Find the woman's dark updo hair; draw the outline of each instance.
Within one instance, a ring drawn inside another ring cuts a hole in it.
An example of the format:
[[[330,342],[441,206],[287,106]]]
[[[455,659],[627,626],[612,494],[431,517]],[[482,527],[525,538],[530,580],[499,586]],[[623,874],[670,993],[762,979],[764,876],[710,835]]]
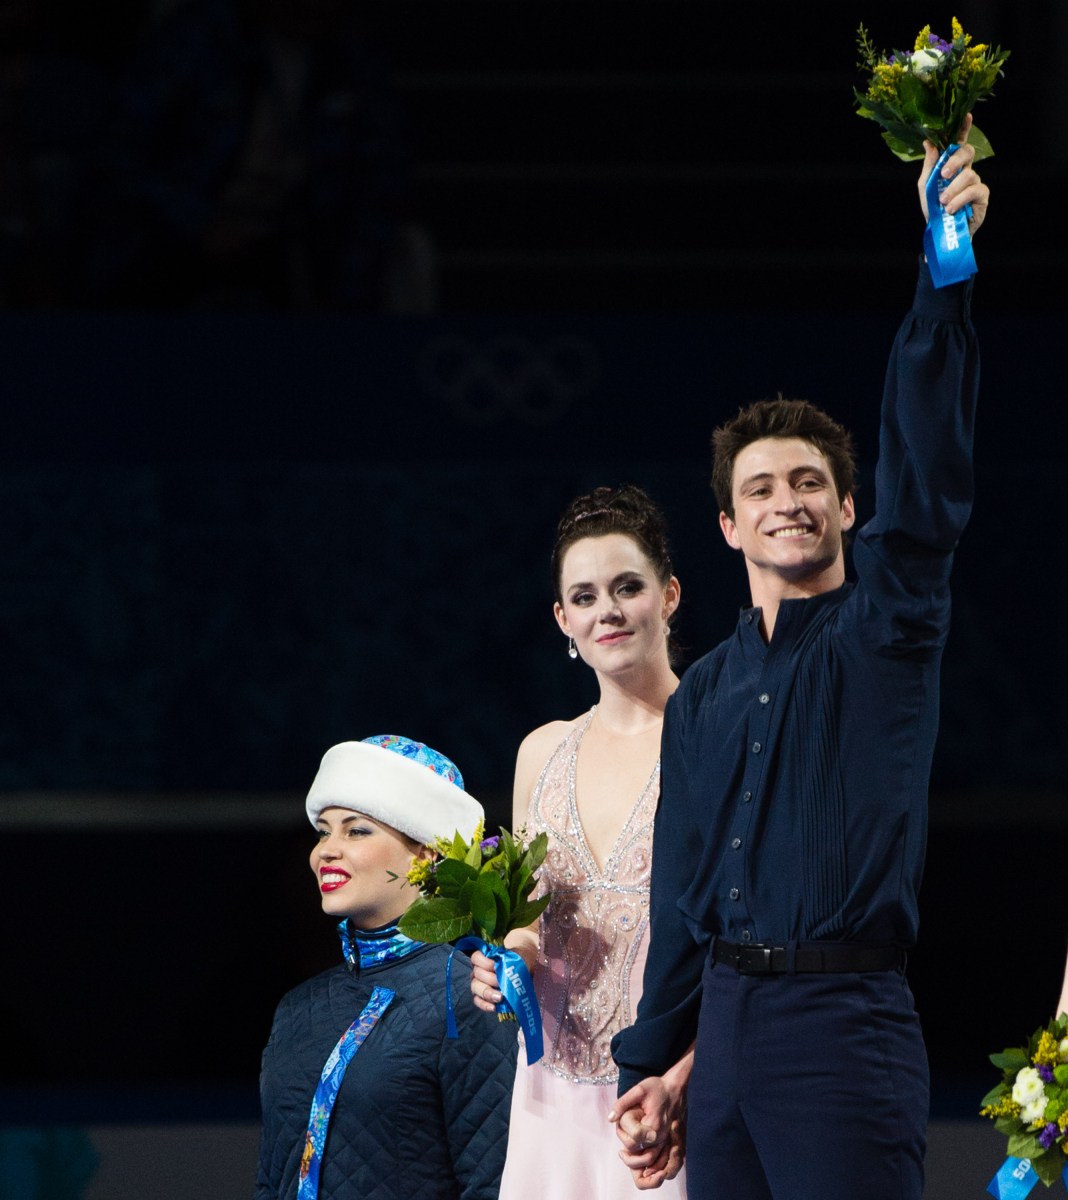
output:
[[[562,603],[561,575],[563,558],[570,546],[585,538],[621,533],[633,538],[651,564],[660,583],[666,586],[673,573],[663,515],[645,491],[633,484],[617,487],[600,487],[573,500],[560,519],[551,558],[551,566],[553,593],[557,602]]]

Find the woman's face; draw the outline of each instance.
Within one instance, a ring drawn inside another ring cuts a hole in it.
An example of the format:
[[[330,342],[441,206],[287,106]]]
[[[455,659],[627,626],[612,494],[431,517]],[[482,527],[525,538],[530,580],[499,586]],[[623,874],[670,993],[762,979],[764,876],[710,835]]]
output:
[[[615,533],[578,540],[567,549],[561,562],[561,601],[553,608],[561,630],[573,637],[579,653],[586,663],[602,674],[610,675],[647,665],[662,656],[662,665],[667,666],[666,623],[679,604],[679,584],[673,576],[665,586],[657,578],[653,566],[637,542],[628,535]]]
[[[323,911],[333,916],[351,918],[357,928],[370,930],[391,923],[409,907],[419,893],[404,881],[412,859],[419,850],[418,845],[395,829],[352,810],[333,807],[324,810],[317,821],[318,841],[310,854],[310,864],[320,890]]]

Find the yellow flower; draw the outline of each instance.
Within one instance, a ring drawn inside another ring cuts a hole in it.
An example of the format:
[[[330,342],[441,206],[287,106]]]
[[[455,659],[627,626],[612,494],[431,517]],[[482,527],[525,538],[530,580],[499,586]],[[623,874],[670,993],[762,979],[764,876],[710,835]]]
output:
[[[1063,1132],[1068,1130],[1068,1108],[1059,1116],[1057,1122],[1059,1129]]]
[[[905,72],[905,68],[901,64],[894,62],[892,63],[880,63],[875,65],[867,94],[868,98],[874,101],[894,101],[897,97],[897,88],[898,82]]]
[[[984,56],[988,48],[985,44],[979,44],[966,50],[960,61],[959,70],[959,77],[964,80],[984,65]]]
[[[415,857],[406,875],[407,882],[414,887],[421,888],[431,876],[435,862],[429,858]]]
[[[1021,1106],[1007,1094],[995,1104],[986,1106],[980,1110],[980,1115],[995,1118],[1006,1116],[1017,1117],[1021,1111]]]
[[[917,35],[914,46],[915,51],[923,50],[928,48],[930,44],[931,29],[929,24],[923,27]]]
[[[1059,1061],[1059,1050],[1057,1040],[1048,1031],[1044,1031],[1040,1036],[1037,1048],[1032,1061],[1036,1066],[1042,1065],[1055,1066]]]
[[[952,33],[951,41],[955,42],[963,36],[965,46],[969,45],[971,41],[971,35],[965,33],[958,19],[954,16],[951,21]]]

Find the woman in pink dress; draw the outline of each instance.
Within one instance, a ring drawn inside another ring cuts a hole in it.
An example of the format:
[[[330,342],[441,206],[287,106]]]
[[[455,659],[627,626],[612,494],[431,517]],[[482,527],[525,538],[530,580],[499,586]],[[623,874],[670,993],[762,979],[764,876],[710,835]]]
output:
[[[659,793],[659,750],[664,706],[679,682],[669,659],[670,621],[681,595],[668,555],[662,515],[641,488],[601,488],[572,502],[559,523],[552,561],[556,619],[573,657],[580,657],[597,675],[601,697],[593,709],[573,719],[553,721],[534,730],[520,745],[515,774],[513,823],[532,836],[545,829],[550,843],[538,886],[553,896],[537,925],[509,935],[506,944],[521,954],[533,975],[543,1020],[544,1057],[532,1067],[519,1055],[501,1200],[629,1200],[635,1189],[662,1186],[663,1195],[686,1195],[679,1169],[682,1131],[677,1129],[672,1150],[628,1170],[610,1119],[619,1077],[609,1049],[613,1034],[634,1020],[648,944],[648,912],[653,820]],[[474,1003],[489,1013],[500,999],[491,962],[476,952],[471,984]],[[678,1087],[686,1086],[689,1059],[676,1068]]]

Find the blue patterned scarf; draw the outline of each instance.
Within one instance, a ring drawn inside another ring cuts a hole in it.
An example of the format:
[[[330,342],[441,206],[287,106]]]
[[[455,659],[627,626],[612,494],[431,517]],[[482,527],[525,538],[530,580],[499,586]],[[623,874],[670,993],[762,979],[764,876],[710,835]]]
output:
[[[353,972],[392,961],[398,960],[427,944],[409,938],[399,932],[396,923],[371,931],[361,931],[352,926],[350,920],[344,919],[337,926],[342,945],[343,957]]]
[[[331,1114],[348,1065],[396,995],[390,988],[375,986],[368,1002],[335,1046],[325,1063],[312,1101],[300,1170],[297,1200],[317,1200],[320,1172]],[[338,929],[345,961],[353,972],[400,959],[425,945],[398,932],[395,924],[378,930],[364,931],[353,928],[347,918],[339,923]]]

